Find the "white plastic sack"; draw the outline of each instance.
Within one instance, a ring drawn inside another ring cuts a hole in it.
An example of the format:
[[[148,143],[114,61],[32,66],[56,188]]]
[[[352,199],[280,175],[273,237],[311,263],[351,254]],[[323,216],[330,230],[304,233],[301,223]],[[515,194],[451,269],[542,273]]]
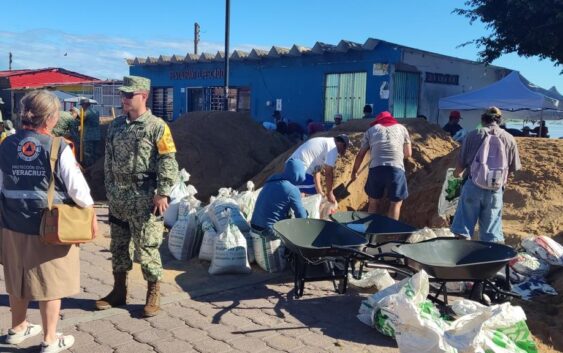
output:
[[[314,194],[316,195],[307,196],[302,198],[303,207],[304,207],[308,214],[308,218],[316,219],[320,219],[320,208],[322,200],[322,196],[319,194]]]
[[[411,234],[411,236],[407,239],[406,243],[416,243],[435,238],[440,237],[454,237],[454,235],[449,228],[438,228],[434,229],[426,227],[423,228]]]
[[[195,195],[197,191],[191,184],[189,190],[186,184],[189,181],[190,175],[184,168],[179,173],[178,179],[176,183],[171,190],[169,197],[170,197],[170,201],[168,207],[164,213],[163,218],[165,226],[169,228],[173,227],[178,218],[179,206],[182,199],[186,197]]]
[[[190,258],[190,244],[193,240],[194,231],[197,227],[197,223],[195,215],[197,210],[191,209],[188,200],[184,200],[179,203],[179,216],[169,233],[168,244],[169,251],[176,260],[186,260]]]
[[[255,185],[252,181],[248,181],[246,185],[247,190],[237,195],[235,198],[239,206],[242,213],[247,221],[250,221],[259,192],[254,190]]]
[[[214,252],[209,271],[211,275],[231,273],[249,273],[251,270],[247,255],[247,243],[245,238],[236,225],[231,223],[218,237],[215,242]]]
[[[539,236],[537,237],[527,238],[522,241],[522,246],[527,250],[525,251],[537,257],[546,261],[552,265],[563,266],[563,246],[552,239],[546,236]]]
[[[273,235],[269,236],[265,236],[251,232],[252,242],[253,240],[254,256],[257,264],[264,270],[271,273],[283,271],[286,267],[286,259],[284,255],[285,248],[281,240]]]
[[[319,218],[325,220],[330,220],[329,216],[337,212],[338,207],[338,203],[337,202],[331,203],[328,199],[323,197],[321,201],[321,203],[319,207]]]
[[[390,276],[388,271],[384,269],[374,269],[373,271],[365,272],[361,275],[363,276],[359,279],[355,279],[350,273],[348,276],[348,281],[350,285],[360,288],[365,288],[376,287],[377,290],[380,291],[395,284],[395,280]]]
[[[215,246],[215,242],[218,237],[217,233],[210,222],[204,222],[202,225],[202,229],[204,233],[199,253],[199,260],[212,261]]]
[[[453,178],[453,173],[455,169],[453,168],[449,168],[446,173],[445,179],[442,187],[439,199],[438,206],[438,215],[443,218],[454,215],[459,201],[459,197],[447,202],[446,198],[447,193],[446,191],[448,187],[448,181]]]
[[[537,349],[525,321],[526,317],[521,307],[513,306],[509,303],[505,303],[498,305],[487,306],[462,298],[451,305],[455,313],[462,316],[451,324],[444,336],[449,345],[464,353],[537,353]]]
[[[549,272],[550,266],[548,262],[527,253],[518,253],[518,254],[509,264],[511,269],[527,277],[543,277]]]

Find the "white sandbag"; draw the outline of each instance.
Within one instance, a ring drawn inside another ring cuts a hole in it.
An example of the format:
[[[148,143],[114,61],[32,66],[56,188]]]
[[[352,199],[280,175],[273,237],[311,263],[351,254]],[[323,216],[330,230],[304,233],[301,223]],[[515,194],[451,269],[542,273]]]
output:
[[[464,353],[537,353],[537,349],[525,321],[527,317],[521,307],[505,303],[498,305],[487,306],[465,299],[454,301],[452,308],[457,314],[462,316],[450,324],[450,328],[446,331],[444,336],[449,345]]]
[[[231,223],[218,237],[215,242],[214,254],[209,268],[209,272],[211,275],[231,273],[247,273],[251,272],[250,264],[249,264],[247,256],[247,243],[245,238],[236,225]]]
[[[179,203],[179,216],[169,233],[168,242],[168,248],[173,257],[178,260],[184,260],[188,259],[189,244],[192,239],[191,238],[193,234],[193,229],[197,226],[197,222],[195,218],[195,209],[190,209],[189,201],[185,199]]]
[[[546,236],[536,236],[538,237],[527,238],[522,241],[522,245],[528,253],[533,255],[548,262],[549,264],[559,266],[563,266],[563,246],[554,240]]]
[[[169,196],[170,200],[168,207],[164,213],[163,218],[165,226],[169,228],[173,227],[178,218],[179,206],[182,199],[186,197],[195,195],[197,191],[194,187],[190,185],[188,186],[185,184],[189,181],[190,175],[184,168],[179,173],[178,179],[172,188]]]
[[[525,252],[517,254],[516,258],[512,259],[509,263],[511,269],[524,276],[529,277],[544,277],[549,272],[550,266],[548,262],[529,254]]]
[[[319,218],[325,220],[330,220],[330,215],[331,215],[337,212],[338,207],[338,203],[337,202],[331,203],[328,199],[323,197],[321,203],[319,207]]]
[[[316,195],[307,196],[302,198],[303,207],[304,207],[307,212],[308,216],[307,218],[318,219],[320,219],[320,208],[322,200],[322,196],[319,194],[314,194]]]
[[[286,267],[285,248],[281,240],[277,237],[273,235],[267,236],[251,232],[254,250],[254,256],[257,264],[264,270],[271,273],[284,271]]]
[[[388,271],[384,269],[375,269],[371,271],[366,271],[362,273],[362,277],[359,279],[354,278],[350,273],[348,276],[348,281],[350,285],[360,288],[365,288],[376,287],[377,290],[380,291],[395,284],[395,280],[391,277]]]
[[[443,237],[454,237],[454,235],[449,228],[432,228],[424,227],[424,228],[416,231],[412,233],[406,241],[408,243],[416,243],[431,239]]]
[[[210,222],[205,222],[201,225],[204,232],[202,243],[199,252],[199,260],[212,261],[215,246],[215,242],[218,237],[217,233]]]
[[[258,195],[259,191],[258,192],[254,190],[255,185],[252,181],[248,181],[246,185],[246,191],[242,192],[235,197],[234,197],[238,204],[242,213],[247,221],[250,221]]]

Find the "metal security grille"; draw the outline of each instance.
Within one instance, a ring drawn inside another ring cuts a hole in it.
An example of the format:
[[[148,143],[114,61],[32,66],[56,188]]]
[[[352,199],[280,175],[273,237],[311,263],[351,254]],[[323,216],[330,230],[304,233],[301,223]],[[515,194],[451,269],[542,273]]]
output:
[[[325,106],[324,121],[333,123],[335,114],[339,113],[343,115],[343,120],[347,120],[361,117],[365,103],[367,72],[358,72],[354,73],[327,74],[325,81]]]
[[[393,116],[400,118],[412,118],[417,116],[418,110],[419,93],[420,85],[420,73],[404,72],[398,71],[394,73],[393,80]]]
[[[151,93],[152,97],[152,113],[156,116],[160,117],[169,121],[173,120],[173,87],[156,87],[152,89]]]
[[[187,112],[198,111],[222,111],[224,106],[224,87],[204,87],[202,88],[187,88]],[[228,111],[250,111],[250,88],[229,88],[228,107]]]

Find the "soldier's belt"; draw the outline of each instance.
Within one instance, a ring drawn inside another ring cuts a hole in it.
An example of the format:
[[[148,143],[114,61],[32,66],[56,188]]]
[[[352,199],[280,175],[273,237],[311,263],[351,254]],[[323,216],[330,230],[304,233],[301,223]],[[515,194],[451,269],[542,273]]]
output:
[[[156,173],[139,173],[135,174],[113,174],[114,180],[119,183],[137,182],[152,181],[156,181]]]

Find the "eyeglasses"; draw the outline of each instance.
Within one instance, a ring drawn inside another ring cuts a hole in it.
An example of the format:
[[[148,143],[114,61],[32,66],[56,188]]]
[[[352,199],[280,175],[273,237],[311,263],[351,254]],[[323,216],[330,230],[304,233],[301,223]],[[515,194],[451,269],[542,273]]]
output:
[[[128,99],[132,99],[135,95],[140,94],[140,92],[121,92],[121,97]]]

